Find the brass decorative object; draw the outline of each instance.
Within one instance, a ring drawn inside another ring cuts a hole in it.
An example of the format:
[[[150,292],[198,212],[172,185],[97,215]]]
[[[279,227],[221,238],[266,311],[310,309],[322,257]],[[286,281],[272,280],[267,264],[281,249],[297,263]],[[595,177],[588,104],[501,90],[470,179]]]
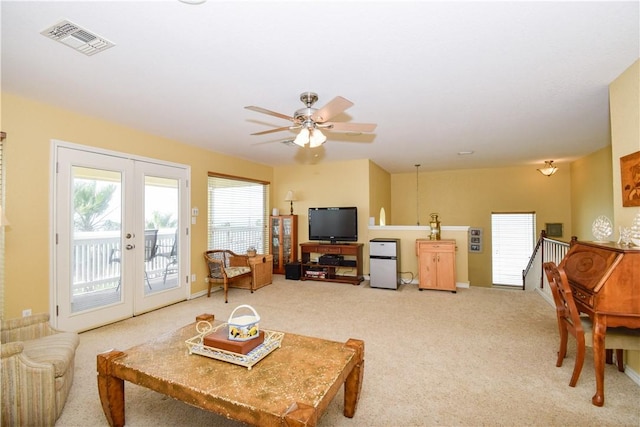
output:
[[[441,227],[440,222],[438,219],[438,214],[436,213],[431,213],[430,216],[431,216],[430,227],[431,229],[429,239],[432,240],[440,240],[441,238]]]

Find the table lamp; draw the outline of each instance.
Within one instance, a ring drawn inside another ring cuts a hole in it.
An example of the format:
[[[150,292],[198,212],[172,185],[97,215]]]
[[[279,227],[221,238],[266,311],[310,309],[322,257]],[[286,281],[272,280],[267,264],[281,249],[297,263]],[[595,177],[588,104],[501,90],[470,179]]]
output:
[[[291,190],[289,190],[286,195],[285,200],[290,202],[290,214],[293,215],[293,201],[295,201],[297,200],[293,191]]]

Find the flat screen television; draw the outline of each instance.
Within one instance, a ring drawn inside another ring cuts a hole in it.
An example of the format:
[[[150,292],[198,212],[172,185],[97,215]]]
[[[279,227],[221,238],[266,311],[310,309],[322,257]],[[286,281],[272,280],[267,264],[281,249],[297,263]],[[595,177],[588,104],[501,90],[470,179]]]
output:
[[[357,207],[317,207],[315,208],[309,208],[308,216],[309,228],[309,239],[317,241],[328,241],[332,243],[341,242],[356,242],[358,238],[357,211]]]

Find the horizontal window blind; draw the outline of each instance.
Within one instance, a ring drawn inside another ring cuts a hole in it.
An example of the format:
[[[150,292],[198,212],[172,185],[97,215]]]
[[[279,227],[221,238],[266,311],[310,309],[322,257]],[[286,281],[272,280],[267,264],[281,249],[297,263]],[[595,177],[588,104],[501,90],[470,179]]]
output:
[[[208,249],[227,249],[239,254],[245,254],[248,247],[255,247],[258,253],[266,253],[269,184],[260,182],[225,176],[216,176],[210,175],[208,181]]]
[[[501,285],[522,286],[522,272],[527,265],[532,254],[535,243],[535,213],[492,213],[492,280],[494,285]]]

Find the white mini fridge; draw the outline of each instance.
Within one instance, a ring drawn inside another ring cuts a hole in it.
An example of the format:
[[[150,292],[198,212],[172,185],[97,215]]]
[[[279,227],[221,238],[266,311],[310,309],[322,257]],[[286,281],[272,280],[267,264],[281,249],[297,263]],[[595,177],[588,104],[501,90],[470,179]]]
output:
[[[369,252],[370,256],[370,287],[374,288],[397,289],[401,282],[400,275],[400,239],[390,238],[377,238],[370,240],[370,248]]]

